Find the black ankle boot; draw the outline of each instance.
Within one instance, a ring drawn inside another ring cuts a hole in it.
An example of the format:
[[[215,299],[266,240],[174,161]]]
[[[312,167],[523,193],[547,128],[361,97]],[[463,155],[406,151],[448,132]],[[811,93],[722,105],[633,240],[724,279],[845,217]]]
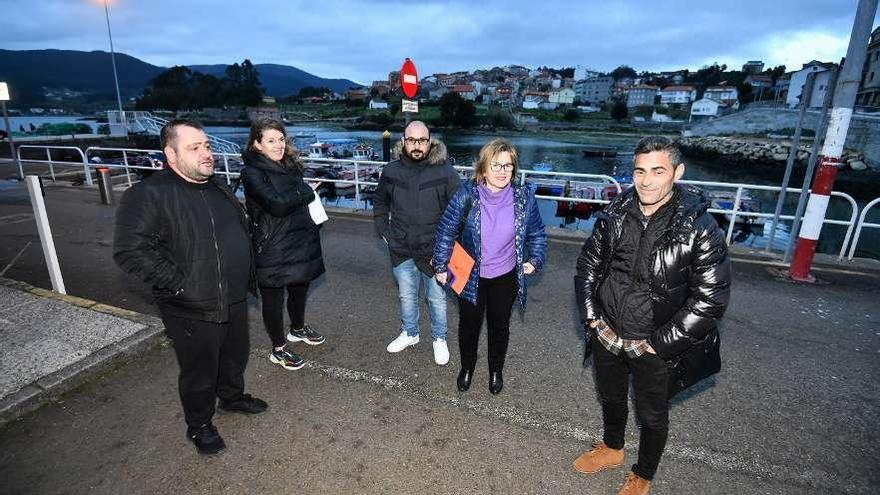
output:
[[[468,369],[462,368],[458,376],[457,381],[457,387],[459,391],[463,392],[468,390],[471,384],[473,373],[473,369]]]
[[[503,387],[503,377],[501,371],[494,371],[490,372],[489,383],[489,390],[494,396],[500,393]]]

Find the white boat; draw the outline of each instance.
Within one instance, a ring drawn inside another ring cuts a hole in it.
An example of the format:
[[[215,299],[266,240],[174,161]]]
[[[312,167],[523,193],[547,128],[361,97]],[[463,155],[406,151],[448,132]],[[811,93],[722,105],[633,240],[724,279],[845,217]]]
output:
[[[319,142],[315,142],[309,145],[308,149],[307,158],[332,158],[331,151],[331,144]]]
[[[371,146],[364,144],[358,144],[353,148],[352,153],[353,153],[352,158],[356,160],[376,160],[378,157]]]

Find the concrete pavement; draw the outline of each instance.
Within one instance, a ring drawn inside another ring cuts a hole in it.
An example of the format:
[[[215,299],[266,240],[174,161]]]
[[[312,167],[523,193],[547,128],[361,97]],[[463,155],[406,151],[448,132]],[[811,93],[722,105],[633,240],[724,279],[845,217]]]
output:
[[[0,428],[0,493],[226,493],[284,492],[339,493],[615,493],[626,472],[617,470],[590,477],[573,473],[569,463],[601,434],[601,420],[590,369],[580,367],[582,343],[570,284],[580,239],[551,239],[547,270],[531,282],[529,307],[523,319],[514,314],[504,392],[497,397],[488,394],[484,356],[480,359],[472,390],[462,395],[454,387],[458,364],[455,302],[449,307],[452,360],[447,367],[434,366],[428,341],[394,356],[383,349],[398,331],[396,292],[383,248],[373,240],[369,218],[335,214],[322,233],[328,272],[311,291],[307,319],[329,338],[325,346],[297,346],[310,365],[289,373],[267,362],[268,344],[254,300],[251,309],[252,360],[247,377],[251,392],[270,401],[270,412],[255,418],[221,414],[215,421],[230,449],[215,459],[201,459],[186,441],[176,390],[176,365],[170,348],[163,344],[140,353],[39,410]],[[673,402],[669,444],[652,493],[874,493],[878,487],[876,415],[880,410],[877,355],[880,350],[879,276],[874,264],[823,267],[818,273],[825,285],[806,286],[779,281],[769,270],[773,262],[751,253],[736,251],[733,301],[723,325],[723,373]],[[97,205],[97,192],[66,188],[47,188],[47,202],[67,288],[74,295],[147,314],[156,314],[145,288],[129,280],[109,262],[113,209]],[[28,211],[14,191],[0,194],[0,266],[5,267],[35,234],[28,222],[5,223]],[[36,252],[29,246],[5,275],[43,287],[49,284],[37,242]],[[631,421],[628,433],[628,466],[634,458],[638,432]]]

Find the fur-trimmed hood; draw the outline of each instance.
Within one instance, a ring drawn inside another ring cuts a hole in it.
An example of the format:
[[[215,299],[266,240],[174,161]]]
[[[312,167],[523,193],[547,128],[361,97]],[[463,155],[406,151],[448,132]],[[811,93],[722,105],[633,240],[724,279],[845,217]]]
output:
[[[425,159],[418,162],[412,161],[409,157],[402,153],[403,148],[403,144],[402,140],[398,140],[392,151],[392,160],[399,160],[404,166],[421,165],[433,166],[446,164],[448,157],[447,148],[443,142],[435,138],[431,138],[431,147]]]

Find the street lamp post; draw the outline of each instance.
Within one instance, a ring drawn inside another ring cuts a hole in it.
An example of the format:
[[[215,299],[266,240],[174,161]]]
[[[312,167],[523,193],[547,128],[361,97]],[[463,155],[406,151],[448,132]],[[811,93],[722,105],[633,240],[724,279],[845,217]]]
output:
[[[125,120],[125,116],[122,103],[115,60],[115,55],[110,24],[109,4],[109,0],[104,0],[105,12],[111,55],[111,59],[118,105],[119,117],[123,126],[126,136],[127,134],[127,126]]]
[[[0,82],[0,105],[2,108],[3,117],[7,133],[7,138],[9,142],[11,153],[11,159],[18,167],[20,180],[24,180],[24,176],[22,166],[17,156],[13,139],[11,126],[10,126],[7,112],[6,103],[10,98],[7,82]]]

